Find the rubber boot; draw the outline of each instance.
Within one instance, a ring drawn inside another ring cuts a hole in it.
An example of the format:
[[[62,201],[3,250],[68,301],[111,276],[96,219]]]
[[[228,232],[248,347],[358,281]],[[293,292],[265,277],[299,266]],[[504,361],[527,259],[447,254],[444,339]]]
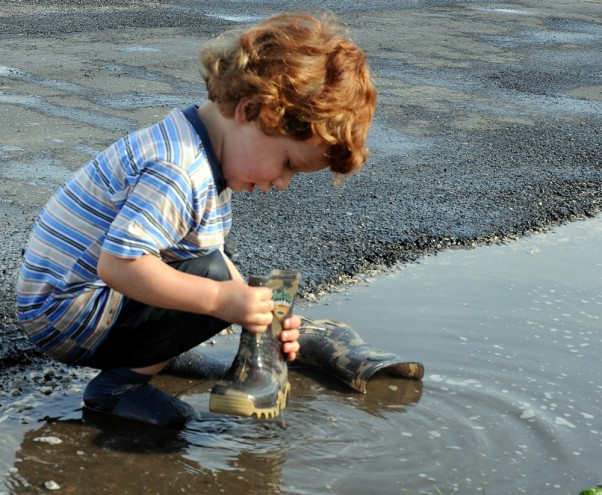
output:
[[[272,287],[275,306],[273,311],[274,319],[265,333],[255,334],[243,329],[237,354],[224,380],[218,381],[211,391],[209,409],[213,412],[243,416],[253,416],[259,418],[275,418],[287,405],[290,389],[287,364],[281,349],[280,333],[282,329],[282,321],[291,314],[300,278],[299,273],[275,270],[267,277],[251,277],[248,285]]]
[[[380,372],[399,377],[421,380],[424,374],[424,368],[422,364],[417,362],[404,362],[397,355],[380,350],[368,344],[349,325],[329,320],[310,320],[301,316],[302,322],[299,341],[300,351],[297,355],[297,362],[321,370],[327,375],[337,378],[357,391],[365,393],[368,381],[376,374]]]

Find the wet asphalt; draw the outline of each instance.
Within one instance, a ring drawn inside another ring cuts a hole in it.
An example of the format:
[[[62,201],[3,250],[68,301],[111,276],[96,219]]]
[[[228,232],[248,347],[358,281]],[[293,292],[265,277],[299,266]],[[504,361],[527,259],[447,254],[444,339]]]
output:
[[[135,1],[4,1],[0,7],[0,215],[4,248],[0,254],[0,361],[3,393],[16,395],[30,382],[58,387],[65,378],[52,370],[18,330],[15,320],[14,281],[31,224],[53,190],[92,155],[128,131],[151,124],[173,109],[202,101],[205,95],[194,61],[201,42],[223,31],[284,10],[333,11],[347,24],[354,39],[366,51],[379,93],[378,109],[369,142],[372,153],[363,171],[336,188],[327,172],[295,178],[288,191],[237,195],[234,202],[235,259],[244,274],[269,272],[274,267],[302,272],[301,292],[311,299],[365,273],[384,270],[440,250],[510,240],[571,220],[599,214],[602,198],[602,4],[585,0],[525,0],[520,2],[390,1],[357,2],[207,1],[195,0]]]

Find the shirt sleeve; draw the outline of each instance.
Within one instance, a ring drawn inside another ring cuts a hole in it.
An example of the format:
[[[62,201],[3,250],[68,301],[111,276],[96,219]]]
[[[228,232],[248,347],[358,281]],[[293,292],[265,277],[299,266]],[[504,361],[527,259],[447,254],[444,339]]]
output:
[[[103,250],[118,257],[129,258],[137,258],[145,254],[150,254],[160,257],[160,251],[177,245],[193,227],[195,219],[193,195],[190,177],[185,170],[168,163],[149,163],[146,167],[129,193],[127,198],[120,211],[113,221],[103,243]]]

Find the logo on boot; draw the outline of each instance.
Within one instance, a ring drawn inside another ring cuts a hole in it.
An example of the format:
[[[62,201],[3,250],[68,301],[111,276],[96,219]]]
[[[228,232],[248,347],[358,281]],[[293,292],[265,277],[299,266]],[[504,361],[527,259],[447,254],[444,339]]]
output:
[[[288,314],[293,303],[294,295],[291,295],[289,291],[281,289],[273,289],[273,298],[275,306],[273,311],[275,316],[280,319],[283,319]]]

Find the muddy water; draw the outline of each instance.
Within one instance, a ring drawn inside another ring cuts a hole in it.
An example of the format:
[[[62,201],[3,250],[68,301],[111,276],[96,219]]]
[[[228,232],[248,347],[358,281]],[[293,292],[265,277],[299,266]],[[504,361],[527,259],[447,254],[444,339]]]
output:
[[[59,395],[29,397],[4,409],[0,422],[0,469],[5,479],[0,494],[47,493],[44,483],[53,481],[60,487],[57,493],[84,494],[108,493],[137,494],[210,493],[364,494],[373,492],[391,494],[575,494],[602,481],[602,425],[600,400],[602,384],[602,217],[561,227],[554,231],[500,246],[446,252],[330,296],[317,305],[301,308],[308,317],[342,319],[355,327],[370,342],[410,360],[422,360],[427,372],[424,383],[380,378],[371,382],[367,395],[356,394],[319,375],[291,371],[293,396],[283,416],[271,422],[212,417],[177,433],[117,423],[104,423],[81,416],[81,383]],[[211,383],[162,378],[160,385],[181,395],[198,408],[206,411]],[[221,337],[212,350],[227,360],[236,349],[236,336]]]

